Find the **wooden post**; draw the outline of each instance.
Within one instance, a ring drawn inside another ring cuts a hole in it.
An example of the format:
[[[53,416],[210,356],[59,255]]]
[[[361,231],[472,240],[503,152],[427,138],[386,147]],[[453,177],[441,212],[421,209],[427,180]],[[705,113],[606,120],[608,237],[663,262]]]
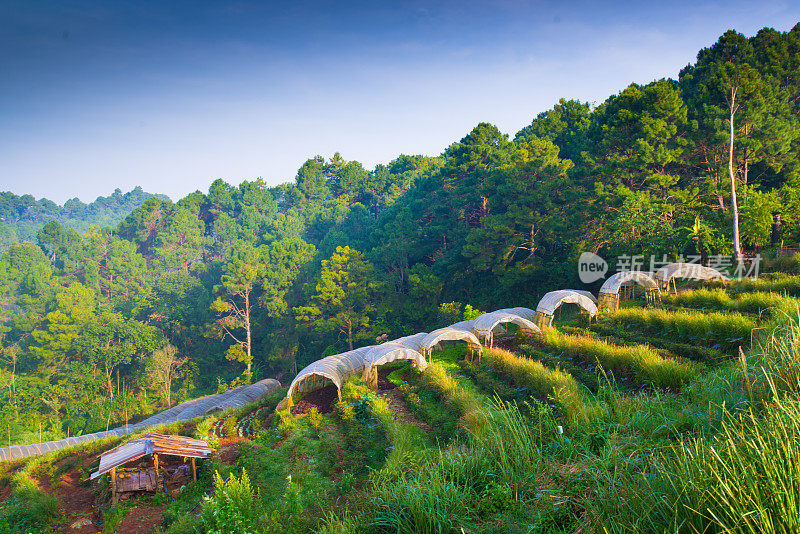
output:
[[[117,483],[116,468],[112,468],[110,481],[112,496],[112,504],[116,504],[117,500],[116,489]]]
[[[159,460],[158,455],[159,454],[155,453],[153,455],[154,459],[154,463],[156,478],[156,493],[158,493],[160,489],[160,483],[159,464]]]
[[[192,470],[193,477],[193,481],[197,481],[196,465],[195,458],[191,458]]]

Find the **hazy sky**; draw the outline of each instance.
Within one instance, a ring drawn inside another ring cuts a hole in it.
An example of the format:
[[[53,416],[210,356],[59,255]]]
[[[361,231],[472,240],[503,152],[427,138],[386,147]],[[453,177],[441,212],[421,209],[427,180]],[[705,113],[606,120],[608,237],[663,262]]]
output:
[[[488,120],[512,135],[563,96],[598,103],[631,83],[673,76],[730,27],[750,36],[766,25],[785,31],[800,21],[800,1],[715,1],[615,2],[458,1],[448,2],[247,2],[155,2],[140,0],[95,2],[0,0],[0,189],[63,201],[76,196],[87,202],[118,187],[126,191],[137,185],[178,198],[219,178],[235,183],[261,176],[271,185],[292,179],[302,162],[318,153],[329,157],[336,151],[371,168],[402,153],[436,155],[479,122]]]

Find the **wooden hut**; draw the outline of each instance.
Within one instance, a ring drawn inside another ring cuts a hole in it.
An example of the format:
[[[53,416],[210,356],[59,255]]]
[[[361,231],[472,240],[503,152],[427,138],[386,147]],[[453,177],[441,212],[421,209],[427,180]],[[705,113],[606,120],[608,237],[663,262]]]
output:
[[[138,492],[150,492],[169,491],[170,487],[175,488],[197,479],[195,460],[207,458],[213,451],[205,441],[179,436],[149,433],[141,437],[127,442],[101,454],[98,470],[89,478],[94,479],[110,471],[110,486],[112,493],[112,501],[116,502],[121,496]],[[163,456],[191,459],[191,466],[182,463],[165,462]],[[124,468],[122,466],[143,458],[136,467]]]

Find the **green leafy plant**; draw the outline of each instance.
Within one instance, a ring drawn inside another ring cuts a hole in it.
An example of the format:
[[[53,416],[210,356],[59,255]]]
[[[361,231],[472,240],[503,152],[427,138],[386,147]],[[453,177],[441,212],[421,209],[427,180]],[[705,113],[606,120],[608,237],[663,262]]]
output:
[[[205,499],[202,510],[203,521],[209,534],[257,534],[262,532],[260,524],[260,509],[257,498],[257,492],[252,486],[247,472],[243,469],[238,479],[235,474],[231,474],[230,479],[225,483],[217,470],[214,474],[214,483],[216,487],[216,491],[214,495]]]

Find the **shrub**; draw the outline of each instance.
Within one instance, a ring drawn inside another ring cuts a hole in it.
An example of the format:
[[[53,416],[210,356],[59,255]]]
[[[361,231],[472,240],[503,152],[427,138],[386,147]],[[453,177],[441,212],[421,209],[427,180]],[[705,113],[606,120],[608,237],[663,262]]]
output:
[[[334,512],[327,512],[325,516],[323,524],[316,530],[317,534],[359,534],[364,531],[362,527],[354,516],[349,511],[345,511],[341,516],[337,516]]]
[[[230,414],[223,422],[223,434],[228,437],[235,437],[238,435],[237,431],[237,427],[238,421],[236,417]]]
[[[213,497],[206,497],[201,511],[208,534],[255,534],[261,532],[260,525],[260,512],[256,497],[257,493],[251,485],[247,473],[243,468],[239,479],[232,473],[228,482],[224,482],[218,471],[214,473],[214,482],[217,489]]]
[[[13,489],[10,497],[7,501],[0,503],[0,532],[7,532],[11,534],[21,534],[38,531],[42,532],[46,530],[49,523],[55,518],[58,511],[59,503],[55,497],[44,494],[39,488],[37,482],[30,476],[31,472],[41,464],[41,458],[31,461],[13,477],[12,482]]]

